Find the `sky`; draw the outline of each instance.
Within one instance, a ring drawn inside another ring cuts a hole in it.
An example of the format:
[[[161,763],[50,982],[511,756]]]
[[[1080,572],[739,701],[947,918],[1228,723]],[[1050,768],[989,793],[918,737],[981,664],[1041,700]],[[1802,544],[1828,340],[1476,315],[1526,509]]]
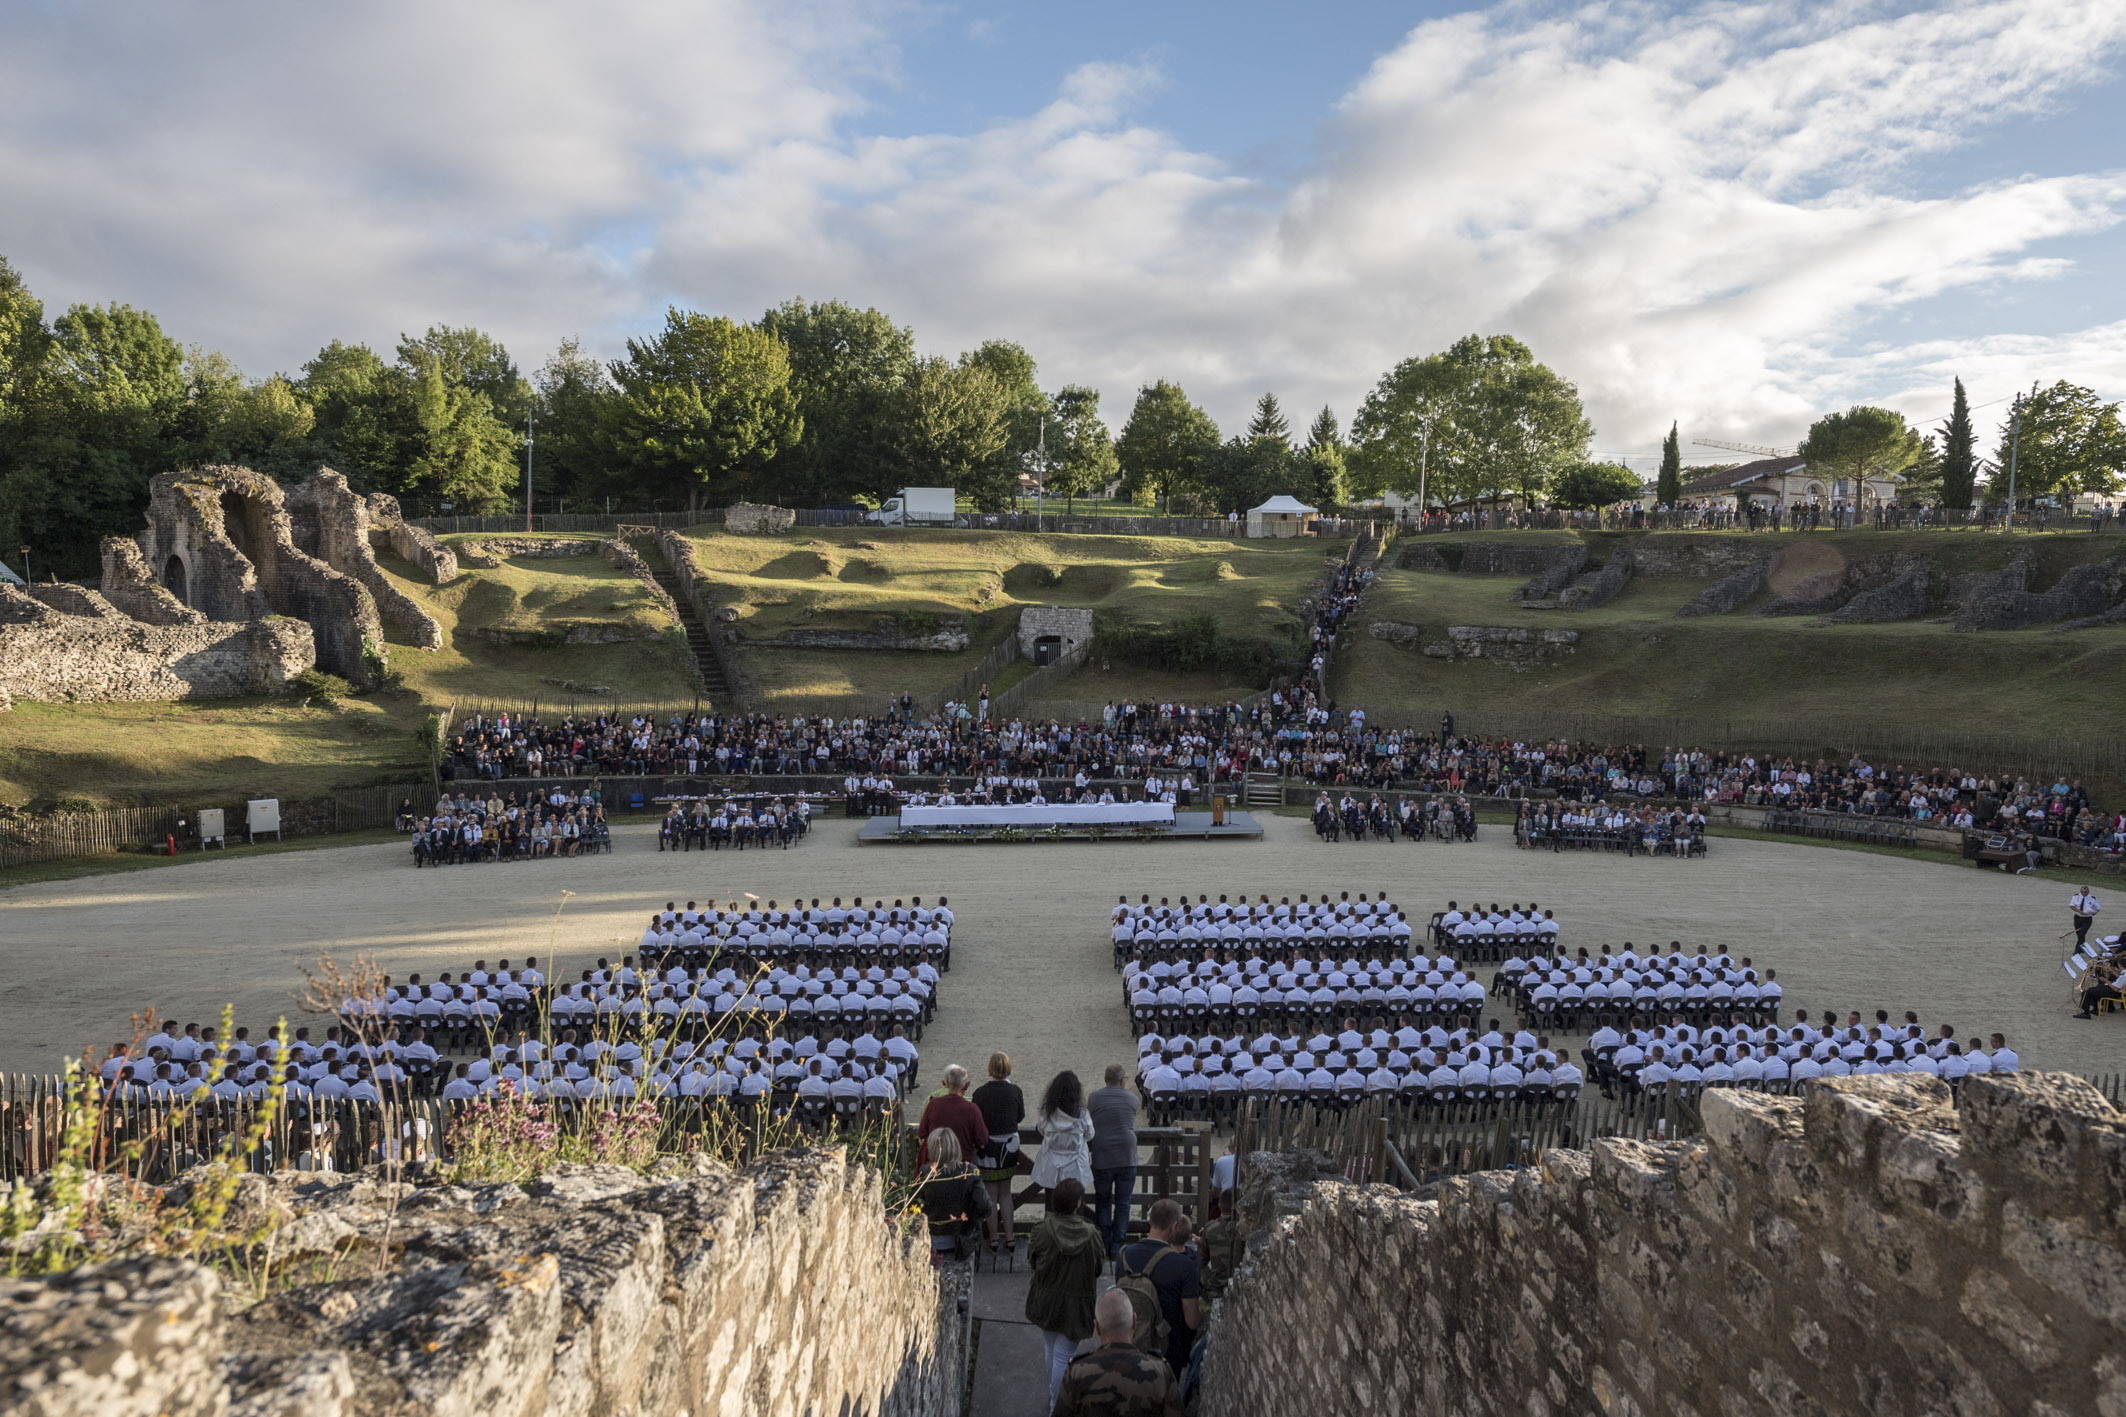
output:
[[[1674,421],[1690,461],[1732,460],[1693,438],[1790,447],[1819,413],[1866,401],[1938,422],[1960,375],[1988,428],[2018,387],[2065,378],[2126,398],[2126,0],[1980,0],[1932,5],[1746,3],[1479,6],[1086,0],[1068,7],[983,0],[418,3],[359,0],[333,6],[22,0],[0,9],[0,248],[51,310],[113,300],[152,310],[175,338],[223,351],[254,374],[293,370],[334,337],[381,348],[437,322],[488,329],[531,371],[567,335],[610,357],[672,304],[750,319],[791,296],[878,306],[939,355],[1008,337],[1033,353],[1044,385],[1091,384],[1118,429],[1140,384],[1172,378],[1231,430],[1267,389],[1301,427],[1326,403],[1345,423],[1386,371],[1471,333],[1512,333],[1583,392],[1600,454],[1651,458]]]

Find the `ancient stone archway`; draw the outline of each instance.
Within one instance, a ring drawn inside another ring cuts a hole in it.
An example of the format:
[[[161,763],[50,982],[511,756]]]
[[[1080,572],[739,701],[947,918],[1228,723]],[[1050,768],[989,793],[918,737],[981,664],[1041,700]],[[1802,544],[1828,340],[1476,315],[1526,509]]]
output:
[[[181,603],[189,605],[187,590],[187,579],[185,563],[180,556],[173,554],[168,557],[164,568],[163,579],[164,587]]]

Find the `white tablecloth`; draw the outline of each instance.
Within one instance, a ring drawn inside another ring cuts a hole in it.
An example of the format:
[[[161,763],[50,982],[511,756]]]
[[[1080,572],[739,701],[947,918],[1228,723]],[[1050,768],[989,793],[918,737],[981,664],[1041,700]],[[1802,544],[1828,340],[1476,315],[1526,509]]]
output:
[[[1040,827],[1052,825],[1159,825],[1171,827],[1175,821],[1175,806],[1167,803],[1098,803],[1090,804],[1039,804],[902,807],[899,820],[903,828],[953,827],[974,825]]]

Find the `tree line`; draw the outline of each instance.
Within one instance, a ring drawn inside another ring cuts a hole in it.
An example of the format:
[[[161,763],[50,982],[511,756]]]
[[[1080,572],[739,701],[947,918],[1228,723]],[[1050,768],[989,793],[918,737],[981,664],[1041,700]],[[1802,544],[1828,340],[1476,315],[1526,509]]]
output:
[[[1327,406],[1297,435],[1273,392],[1261,395],[1245,427],[1228,435],[1178,384],[1161,378],[1141,387],[1117,432],[1103,418],[1100,390],[1070,383],[1046,391],[1025,348],[998,338],[951,358],[918,353],[912,330],[874,308],[790,299],[751,322],[675,308],[614,360],[599,360],[569,338],[527,377],[502,343],[478,329],[436,325],[385,352],[333,339],[296,371],[251,379],[224,356],[174,339],[151,313],[120,304],[76,305],[53,317],[0,257],[0,550],[35,545],[42,564],[73,574],[94,570],[99,537],[137,530],[150,477],[171,468],[234,461],[289,481],[331,465],[360,490],[391,492],[417,507],[481,513],[519,506],[528,451],[539,505],[705,508],[749,499],[812,507],[874,502],[905,485],[951,485],[980,509],[1008,507],[1028,475],[1053,499],[1119,496],[1175,514],[1222,515],[1284,493],[1327,508],[1392,492],[1441,504],[1510,499],[1567,507],[1600,507],[1640,496],[1638,475],[1587,456],[1594,433],[1576,388],[1510,335],[1473,335],[1388,370],[1360,404],[1347,435]],[[1924,435],[1892,411],[1861,406],[1817,421],[1801,453],[1836,477],[1895,473],[1914,498],[1968,507],[1982,475],[2003,486],[2010,430],[1991,461],[1981,457],[1960,381],[1951,419]],[[2116,490],[2126,455],[2117,405],[2063,381],[2028,396],[2017,446],[2019,496]],[[1672,428],[1654,495],[1672,505],[1687,475]]]

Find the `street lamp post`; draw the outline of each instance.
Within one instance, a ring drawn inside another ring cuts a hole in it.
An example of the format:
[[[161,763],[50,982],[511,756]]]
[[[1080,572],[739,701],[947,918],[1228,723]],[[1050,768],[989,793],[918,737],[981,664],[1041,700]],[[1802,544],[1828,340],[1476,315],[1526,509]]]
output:
[[[2004,534],[2012,534],[2016,499],[2015,493],[2020,417],[2025,402],[2023,396],[2019,395],[2014,399],[2011,409],[2012,416],[2011,431],[2010,481],[2006,516],[2004,526]]]
[[[527,534],[533,533],[533,469],[534,413],[527,411],[527,424],[525,488],[525,507],[527,519]]]
[[[22,564],[22,576],[25,586],[30,583],[31,575],[29,564],[30,547],[25,545],[20,548],[20,557]]]

